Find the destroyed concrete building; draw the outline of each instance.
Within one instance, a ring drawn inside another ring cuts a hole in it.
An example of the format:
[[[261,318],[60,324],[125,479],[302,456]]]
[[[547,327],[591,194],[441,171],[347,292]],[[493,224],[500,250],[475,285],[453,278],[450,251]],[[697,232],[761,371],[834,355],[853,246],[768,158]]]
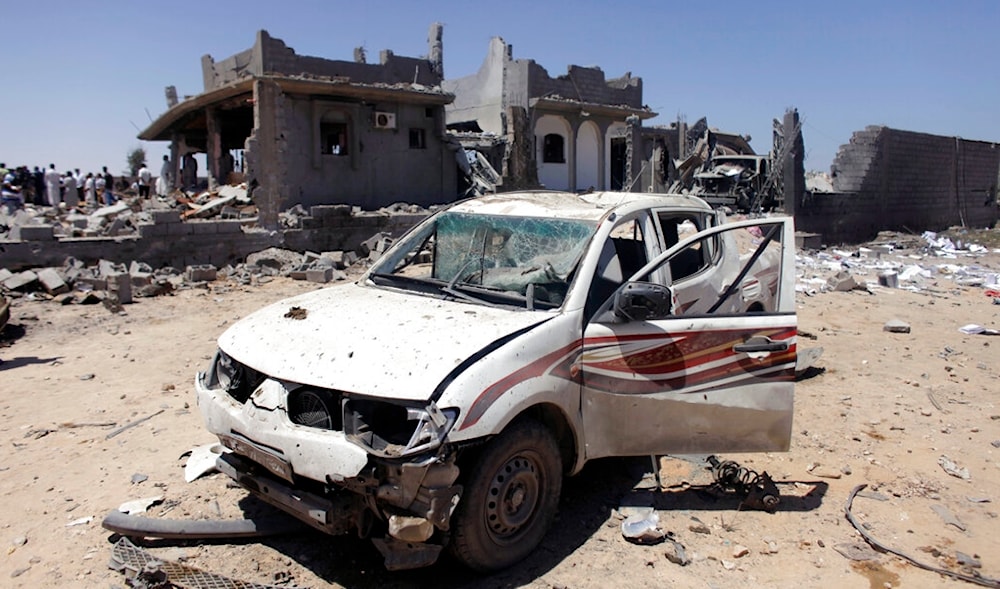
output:
[[[457,193],[455,148],[446,138],[444,108],[454,97],[442,90],[443,60],[440,24],[430,28],[429,58],[402,57],[384,49],[378,63],[368,63],[363,49],[357,48],[353,61],[340,61],[300,55],[264,30],[258,32],[253,47],[219,61],[206,54],[202,59],[204,92],[177,102],[176,91],[167,91],[169,109],[138,135],[141,140],[170,142],[171,160],[176,167],[189,154],[206,153],[209,184],[227,183],[242,162],[242,175],[259,210],[261,226],[276,227],[278,212],[295,205],[349,204],[372,210],[400,201],[423,205],[452,201]]]
[[[553,77],[532,59],[514,59],[512,46],[495,36],[489,43],[487,55],[478,71],[471,76],[443,81],[443,88],[456,97],[445,109],[448,127],[465,147],[483,153],[500,175],[503,190],[541,186],[556,190],[627,190],[626,179],[629,175],[628,134],[644,120],[656,116],[642,101],[642,79],[628,74],[609,80],[599,67],[568,66],[566,75]],[[635,117],[635,123],[628,125],[628,117]]]
[[[938,231],[953,226],[976,228],[993,227],[998,220],[997,188],[1000,183],[1000,144],[894,129],[882,126],[870,126],[853,134],[848,144],[842,145],[831,167],[832,192],[812,191],[804,194],[794,206],[797,230],[821,235],[823,243],[857,243],[873,239],[879,231],[889,230],[918,234],[925,230]]]
[[[758,155],[750,145],[750,137],[710,127],[704,117],[689,126],[683,119],[666,126],[643,127],[637,130],[638,143],[634,150],[640,165],[631,167],[638,174],[629,180],[636,190],[646,192],[679,192],[695,194],[715,206],[726,206],[736,210],[757,212],[779,209],[794,215],[793,204],[799,200],[805,184],[804,147],[798,111],[789,108],[780,120],[773,120],[772,149],[767,153]]]

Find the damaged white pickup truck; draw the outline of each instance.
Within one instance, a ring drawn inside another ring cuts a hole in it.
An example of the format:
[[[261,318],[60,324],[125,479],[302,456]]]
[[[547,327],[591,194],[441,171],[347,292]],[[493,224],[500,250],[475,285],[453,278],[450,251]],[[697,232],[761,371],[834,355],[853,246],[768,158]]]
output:
[[[794,295],[794,236],[791,218],[775,217],[728,223],[706,203],[691,196],[618,193],[523,192],[488,196],[460,202],[434,214],[397,241],[357,283],[319,290],[271,305],[236,323],[221,336],[216,358],[196,380],[198,402],[208,428],[232,451],[219,458],[220,469],[258,496],[330,535],[356,532],[373,540],[391,570],[427,566],[446,548],[463,564],[482,572],[506,567],[526,557],[541,543],[557,509],[564,475],[577,473],[587,461],[599,457],[788,450],[791,433],[796,342]]]

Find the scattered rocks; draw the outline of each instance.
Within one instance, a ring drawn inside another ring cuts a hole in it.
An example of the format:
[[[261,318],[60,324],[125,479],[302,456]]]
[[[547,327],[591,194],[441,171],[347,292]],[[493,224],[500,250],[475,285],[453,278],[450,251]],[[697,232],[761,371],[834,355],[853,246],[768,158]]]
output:
[[[910,324],[898,319],[892,319],[883,325],[883,331],[894,333],[910,333],[911,329]]]
[[[970,480],[971,478],[968,468],[960,467],[953,461],[946,456],[943,455],[938,458],[938,463],[947,474],[965,480]]]

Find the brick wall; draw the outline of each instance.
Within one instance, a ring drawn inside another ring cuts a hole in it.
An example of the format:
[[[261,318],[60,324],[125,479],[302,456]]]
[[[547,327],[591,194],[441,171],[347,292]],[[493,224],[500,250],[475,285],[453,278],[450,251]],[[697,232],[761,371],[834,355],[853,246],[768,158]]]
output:
[[[860,242],[872,239],[881,229],[917,233],[927,230],[942,230],[952,226],[991,227],[999,220],[996,196],[1000,159],[1000,144],[870,126],[853,134],[849,143],[841,146],[832,166],[835,193],[807,195],[795,216],[797,229],[822,234],[825,243]]]
[[[518,65],[523,65],[527,68],[528,90],[528,97],[537,97],[549,95],[558,95],[565,98],[584,102],[615,105],[624,105],[636,108],[642,108],[642,79],[630,76],[607,81],[601,68],[570,65],[567,75],[551,78],[545,69],[534,62],[518,60]]]

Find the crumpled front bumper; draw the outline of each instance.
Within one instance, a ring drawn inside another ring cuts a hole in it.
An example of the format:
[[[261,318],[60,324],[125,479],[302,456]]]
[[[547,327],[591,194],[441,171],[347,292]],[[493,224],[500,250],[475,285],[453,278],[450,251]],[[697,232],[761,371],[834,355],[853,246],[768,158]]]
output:
[[[261,387],[270,387],[272,391],[265,391],[272,401],[258,405],[253,398],[241,405],[223,389],[210,389],[204,382],[204,373],[199,373],[195,380],[198,404],[207,428],[211,433],[216,434],[227,447],[263,466],[274,475],[293,483],[292,474],[324,483],[339,482],[355,477],[368,464],[369,456],[364,449],[348,441],[343,432],[311,428],[295,424],[290,421],[284,408],[282,385],[275,381],[266,381]]]

